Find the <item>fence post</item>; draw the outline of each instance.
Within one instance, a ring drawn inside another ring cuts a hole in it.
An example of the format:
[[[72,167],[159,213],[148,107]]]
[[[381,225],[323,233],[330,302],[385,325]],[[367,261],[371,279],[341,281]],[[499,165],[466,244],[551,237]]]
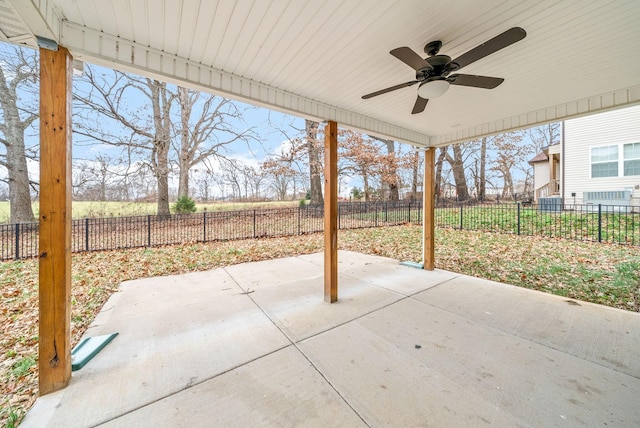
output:
[[[463,228],[463,205],[460,205],[459,228],[459,230],[462,230]]]
[[[385,217],[385,223],[388,223],[388,203],[386,202],[384,203]]]
[[[299,205],[298,208],[298,235],[302,234],[301,233],[301,214],[302,206]]]
[[[521,204],[519,201],[517,204],[517,235],[520,235],[521,233]]]
[[[85,251],[89,251],[89,217],[85,218]]]
[[[256,238],[256,211],[254,208],[253,213],[253,236],[255,240]]]
[[[207,215],[206,207],[205,210],[203,212],[203,242],[207,242],[206,235],[207,230],[206,229],[206,213]]]
[[[378,227],[378,213],[377,206],[378,208],[378,203],[375,203],[374,206],[374,216],[375,222],[374,220],[375,227]]]
[[[150,247],[151,245],[151,215],[147,215],[147,246]]]
[[[19,252],[20,244],[20,223],[16,223],[15,226],[15,260],[19,260],[20,256],[20,250]]]
[[[408,206],[408,222],[411,223],[411,201],[409,201]]]
[[[602,242],[602,208],[601,210],[602,205],[600,204],[598,204],[598,242]]]

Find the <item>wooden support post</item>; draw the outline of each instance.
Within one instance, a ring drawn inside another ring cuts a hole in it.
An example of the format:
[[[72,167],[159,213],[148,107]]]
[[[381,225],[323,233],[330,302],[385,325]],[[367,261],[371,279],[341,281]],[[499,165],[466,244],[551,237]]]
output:
[[[66,49],[60,47],[58,52],[40,48],[40,190],[39,213],[39,393],[43,395],[64,388],[71,379],[71,335],[70,329],[71,307],[71,134],[72,58]]]
[[[338,224],[338,203],[337,199],[338,187],[337,160],[337,122],[329,121],[325,127],[324,151],[325,155],[324,189],[325,189],[324,200],[324,301],[332,303],[338,300],[338,246],[337,242]]]
[[[430,147],[425,152],[423,190],[423,268],[426,270],[434,270],[435,266],[435,238],[434,234],[435,226],[435,147]]]

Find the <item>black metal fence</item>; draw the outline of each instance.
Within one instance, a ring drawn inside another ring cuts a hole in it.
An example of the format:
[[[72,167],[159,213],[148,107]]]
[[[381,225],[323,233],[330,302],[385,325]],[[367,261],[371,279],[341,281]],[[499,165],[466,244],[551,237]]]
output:
[[[640,245],[640,207],[616,205],[564,205],[558,202],[557,204],[547,204],[543,205],[516,203],[504,204],[481,204],[465,205],[453,203],[440,203],[436,210],[436,226],[463,229],[555,238],[634,245]]]
[[[203,242],[299,235],[323,231],[323,206],[306,206],[297,208],[251,210],[174,215],[165,217],[147,216],[77,219],[72,221],[72,251],[76,252],[159,246],[189,242]],[[435,212],[435,222],[437,227],[515,234],[634,245],[640,245],[640,207],[601,205],[533,205],[518,203],[496,204],[463,204],[439,202]],[[340,229],[354,229],[422,222],[422,205],[418,202],[345,203],[339,204],[338,224]],[[33,223],[0,225],[0,260],[34,258],[38,253],[38,223]]]
[[[163,216],[143,216],[77,219],[72,221],[72,251],[76,252],[159,246],[191,242],[204,242],[300,235],[324,231],[323,206],[304,206],[296,208],[289,208],[212,212]],[[397,202],[363,203],[339,203],[339,229],[353,229],[421,222],[421,203],[402,201]],[[38,253],[38,223],[0,224],[0,259],[5,260],[35,257]]]

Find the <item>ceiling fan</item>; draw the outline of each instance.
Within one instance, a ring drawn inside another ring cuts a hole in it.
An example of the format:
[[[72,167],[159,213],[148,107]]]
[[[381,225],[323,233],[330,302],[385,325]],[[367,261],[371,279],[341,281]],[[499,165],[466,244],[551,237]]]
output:
[[[412,115],[423,112],[429,100],[443,95],[448,89],[450,85],[468,86],[489,89],[493,89],[505,80],[501,78],[463,74],[449,74],[525,38],[526,34],[525,30],[519,27],[513,27],[465,53],[453,60],[447,55],[437,54],[442,46],[442,41],[433,41],[424,46],[424,52],[429,56],[425,59],[408,47],[401,47],[391,50],[390,54],[416,70],[416,80],[407,82],[364,95],[362,99],[367,99],[399,89],[418,84],[417,98],[413,108]]]

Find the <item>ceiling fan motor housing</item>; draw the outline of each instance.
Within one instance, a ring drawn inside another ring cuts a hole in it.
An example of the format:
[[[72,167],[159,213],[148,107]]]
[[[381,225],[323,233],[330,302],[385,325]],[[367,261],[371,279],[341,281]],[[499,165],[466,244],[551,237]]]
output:
[[[437,55],[427,58],[425,61],[431,65],[431,68],[423,68],[416,71],[416,79],[420,82],[424,81],[432,77],[437,76],[445,77],[452,71],[458,69],[457,64],[451,62],[451,57],[444,55]]]

